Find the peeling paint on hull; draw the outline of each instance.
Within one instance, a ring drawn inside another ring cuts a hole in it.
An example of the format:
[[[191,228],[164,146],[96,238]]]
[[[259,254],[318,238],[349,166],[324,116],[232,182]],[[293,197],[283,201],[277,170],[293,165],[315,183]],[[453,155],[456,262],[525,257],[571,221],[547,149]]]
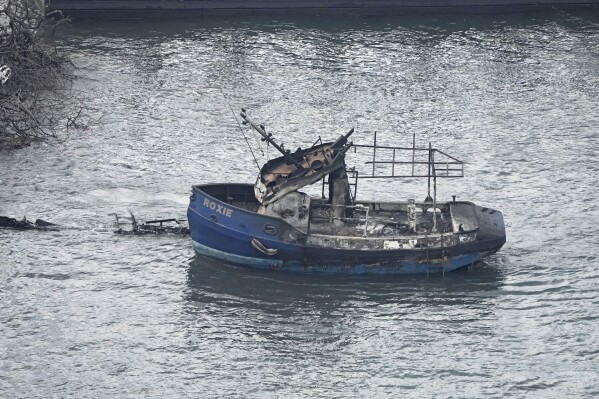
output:
[[[237,265],[266,270],[278,270],[290,272],[309,273],[346,274],[368,275],[373,274],[432,274],[450,272],[476,263],[493,252],[487,252],[456,256],[441,263],[418,263],[397,261],[397,263],[377,264],[313,264],[290,260],[286,261],[271,259],[273,260],[243,256],[217,250],[193,241],[194,250],[199,254]]]

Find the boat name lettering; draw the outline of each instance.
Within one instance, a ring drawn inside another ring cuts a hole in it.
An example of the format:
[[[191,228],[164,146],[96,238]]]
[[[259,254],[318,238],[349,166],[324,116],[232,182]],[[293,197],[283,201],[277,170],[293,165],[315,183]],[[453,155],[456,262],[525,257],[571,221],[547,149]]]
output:
[[[208,208],[227,217],[231,217],[232,216],[233,210],[222,205],[216,203],[205,198],[203,202],[203,205]]]

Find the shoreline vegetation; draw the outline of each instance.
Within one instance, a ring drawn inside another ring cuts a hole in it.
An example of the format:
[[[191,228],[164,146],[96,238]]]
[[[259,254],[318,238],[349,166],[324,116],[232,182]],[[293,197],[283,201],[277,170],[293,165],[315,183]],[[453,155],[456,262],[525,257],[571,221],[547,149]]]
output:
[[[54,40],[54,31],[68,20],[59,12],[51,12],[46,14],[33,2],[26,0],[8,0],[0,10],[0,150],[25,147],[35,141],[58,137],[59,132],[77,127],[81,112],[80,104],[72,89],[74,67],[67,54],[56,47]]]

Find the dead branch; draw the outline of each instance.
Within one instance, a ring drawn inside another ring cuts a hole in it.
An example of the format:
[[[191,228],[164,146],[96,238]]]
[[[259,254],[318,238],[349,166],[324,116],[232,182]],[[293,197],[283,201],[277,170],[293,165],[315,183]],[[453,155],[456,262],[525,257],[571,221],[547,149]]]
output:
[[[81,117],[81,105],[71,89],[73,77],[73,66],[68,56],[56,48],[54,41],[54,33],[57,27],[66,22],[60,13],[52,13],[52,18],[31,6],[29,0],[8,0],[0,12],[0,149],[23,146],[33,141],[56,137],[64,125],[59,122],[66,120],[68,127],[73,128],[83,124],[77,122]]]

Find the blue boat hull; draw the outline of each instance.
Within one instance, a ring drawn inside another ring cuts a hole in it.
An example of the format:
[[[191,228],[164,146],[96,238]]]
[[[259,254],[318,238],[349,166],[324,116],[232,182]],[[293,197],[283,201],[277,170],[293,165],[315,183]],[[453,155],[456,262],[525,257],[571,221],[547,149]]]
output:
[[[309,245],[306,235],[280,219],[263,215],[228,204],[224,199],[252,189],[249,185],[229,185],[194,186],[188,212],[188,220],[194,249],[197,253],[231,263],[255,268],[307,273],[378,274],[443,273],[471,265],[498,250],[505,241],[505,236],[503,239],[491,237],[486,243],[463,245],[458,249],[447,248],[434,250],[408,249],[363,251],[365,250],[328,248]],[[203,187],[222,188],[220,198],[206,194]],[[271,252],[267,253],[251,244],[253,240],[259,242],[262,248],[266,248]]]
[[[312,273],[372,275],[377,274],[381,275],[392,274],[423,274],[444,273],[472,265],[493,253],[487,252],[458,256],[454,257],[446,262],[433,264],[401,262],[386,264],[315,264],[307,264],[300,261],[288,261],[250,257],[238,255],[218,250],[193,241],[194,250],[199,254],[234,264],[265,270],[278,270],[305,273]]]

